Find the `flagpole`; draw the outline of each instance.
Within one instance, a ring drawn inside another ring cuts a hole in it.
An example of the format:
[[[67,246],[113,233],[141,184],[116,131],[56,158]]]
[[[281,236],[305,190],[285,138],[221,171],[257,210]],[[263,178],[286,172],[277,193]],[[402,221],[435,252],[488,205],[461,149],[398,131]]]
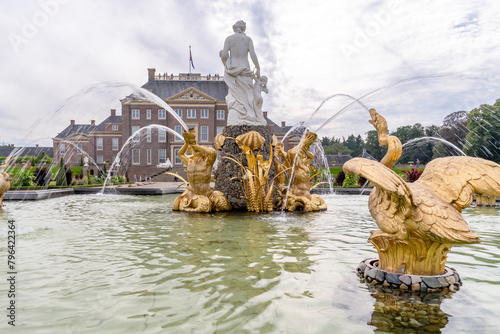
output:
[[[189,46],[190,57],[188,62],[189,72],[189,76],[191,76],[191,46]]]

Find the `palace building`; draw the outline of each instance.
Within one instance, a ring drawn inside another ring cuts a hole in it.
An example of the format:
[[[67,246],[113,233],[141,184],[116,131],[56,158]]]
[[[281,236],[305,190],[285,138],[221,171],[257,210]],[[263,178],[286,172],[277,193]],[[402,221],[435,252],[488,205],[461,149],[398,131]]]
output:
[[[89,166],[91,170],[94,162],[102,169],[105,165],[109,167],[121,150],[120,159],[120,166],[127,169],[130,180],[143,179],[160,174],[170,167],[183,176],[184,167],[177,154],[184,142],[173,134],[153,125],[165,126],[180,134],[183,129],[175,117],[166,110],[152,102],[137,98],[133,94],[121,100],[121,115],[117,115],[116,110],[112,109],[109,117],[97,125],[94,120],[89,124],[77,124],[74,119],[70,121],[70,125],[53,138],[54,160],[58,162],[62,156],[67,165],[80,165],[85,157],[89,158]],[[157,75],[155,68],[149,68],[148,73],[148,81],[141,87],[156,95],[169,105],[189,128],[195,128],[198,144],[212,146],[215,136],[222,132],[227,123],[227,107],[225,99],[228,89],[222,76],[181,73],[177,76],[164,74]],[[265,120],[280,140],[291,127],[282,122],[280,127],[269,119],[264,111]],[[284,142],[286,147],[295,145],[300,138],[292,136]],[[142,128],[140,135],[132,138],[124,148],[123,146],[133,133]]]

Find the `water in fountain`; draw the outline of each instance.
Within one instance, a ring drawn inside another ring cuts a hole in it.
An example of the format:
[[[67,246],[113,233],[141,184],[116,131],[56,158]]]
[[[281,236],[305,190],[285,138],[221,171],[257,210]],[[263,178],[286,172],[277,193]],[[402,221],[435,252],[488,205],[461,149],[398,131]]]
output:
[[[141,144],[147,136],[148,130],[154,129],[159,130],[163,130],[177,137],[180,141],[184,142],[184,139],[181,134],[170,128],[166,126],[156,124],[152,124],[141,128],[134,132],[125,142],[122,146],[111,166],[102,187],[101,193],[104,193],[106,186],[111,178],[111,174],[113,170],[118,164],[122,163],[126,160],[122,157],[124,150],[128,149],[129,151],[133,148]],[[142,180],[142,176],[140,176],[140,180]]]

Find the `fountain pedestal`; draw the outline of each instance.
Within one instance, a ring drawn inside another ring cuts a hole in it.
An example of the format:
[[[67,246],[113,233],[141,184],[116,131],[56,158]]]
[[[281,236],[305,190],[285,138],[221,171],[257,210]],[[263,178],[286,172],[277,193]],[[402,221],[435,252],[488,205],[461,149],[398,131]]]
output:
[[[218,166],[214,174],[216,180],[214,189],[222,192],[226,197],[234,210],[247,210],[247,202],[244,196],[244,189],[242,181],[238,178],[242,176],[241,168],[238,164],[225,157],[235,157],[241,160],[244,165],[247,165],[246,156],[235,142],[235,138],[250,131],[255,131],[264,137],[265,141],[264,145],[253,153],[255,154],[260,153],[266,161],[270,158],[271,146],[273,134],[271,130],[268,126],[258,125],[235,125],[231,126],[227,126],[222,133],[225,138],[224,144],[221,149]],[[275,175],[275,170],[273,165],[269,173],[269,180],[273,180]]]

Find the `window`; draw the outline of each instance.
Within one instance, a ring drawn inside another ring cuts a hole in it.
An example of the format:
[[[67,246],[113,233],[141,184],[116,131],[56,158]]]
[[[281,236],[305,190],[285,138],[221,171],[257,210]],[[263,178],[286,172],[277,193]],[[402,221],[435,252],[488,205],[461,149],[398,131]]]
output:
[[[158,129],[158,141],[161,142],[166,142],[166,130],[162,129]]]
[[[204,141],[204,142],[208,141],[208,126],[201,126],[201,136],[200,141]]]
[[[135,142],[138,142],[140,140],[140,136],[138,132],[133,138],[134,143]],[[132,134],[133,134],[138,131],[139,131],[140,127],[138,126],[132,126]]]
[[[102,164],[103,162],[103,156],[97,156],[97,163]]]
[[[217,119],[224,119],[225,117],[225,111],[223,110],[217,110]]]
[[[151,119],[151,109],[147,109],[146,112],[146,117],[147,119]]]
[[[118,131],[118,125],[112,125],[112,131]]]
[[[133,149],[132,152],[132,163],[135,164],[140,164],[140,150],[138,149]]]
[[[217,126],[216,130],[217,132],[217,134],[219,134],[223,133],[224,127],[225,126]]]
[[[77,154],[81,155],[82,153],[82,144],[78,143],[80,144],[77,144]]]
[[[178,153],[180,149],[174,149],[174,153],[175,159],[174,163],[177,165],[181,165],[182,163],[182,162],[179,157],[178,154]]]
[[[178,133],[181,137],[175,136],[175,141],[181,141],[182,136],[182,126],[174,126],[174,131]]]
[[[159,149],[158,152],[158,157],[160,165],[162,163],[166,163],[166,149]]]
[[[151,164],[151,149],[147,149],[147,164]]]
[[[60,154],[65,154],[65,144],[60,144]]]
[[[151,142],[151,128],[147,128],[147,142]]]
[[[116,151],[119,149],[118,145],[119,147],[118,142],[118,138],[112,138],[112,150]]]
[[[140,110],[138,109],[132,109],[132,119],[140,119]]]
[[[201,109],[200,113],[201,113],[200,117],[203,118],[209,118],[208,113],[208,109]]]
[[[97,138],[97,150],[103,150],[103,138]]]
[[[194,109],[188,109],[187,112],[187,118],[196,118],[196,110]]]
[[[175,109],[176,114],[180,117],[182,118],[182,109]]]
[[[158,112],[158,119],[166,119],[166,111],[163,109],[159,109]]]

